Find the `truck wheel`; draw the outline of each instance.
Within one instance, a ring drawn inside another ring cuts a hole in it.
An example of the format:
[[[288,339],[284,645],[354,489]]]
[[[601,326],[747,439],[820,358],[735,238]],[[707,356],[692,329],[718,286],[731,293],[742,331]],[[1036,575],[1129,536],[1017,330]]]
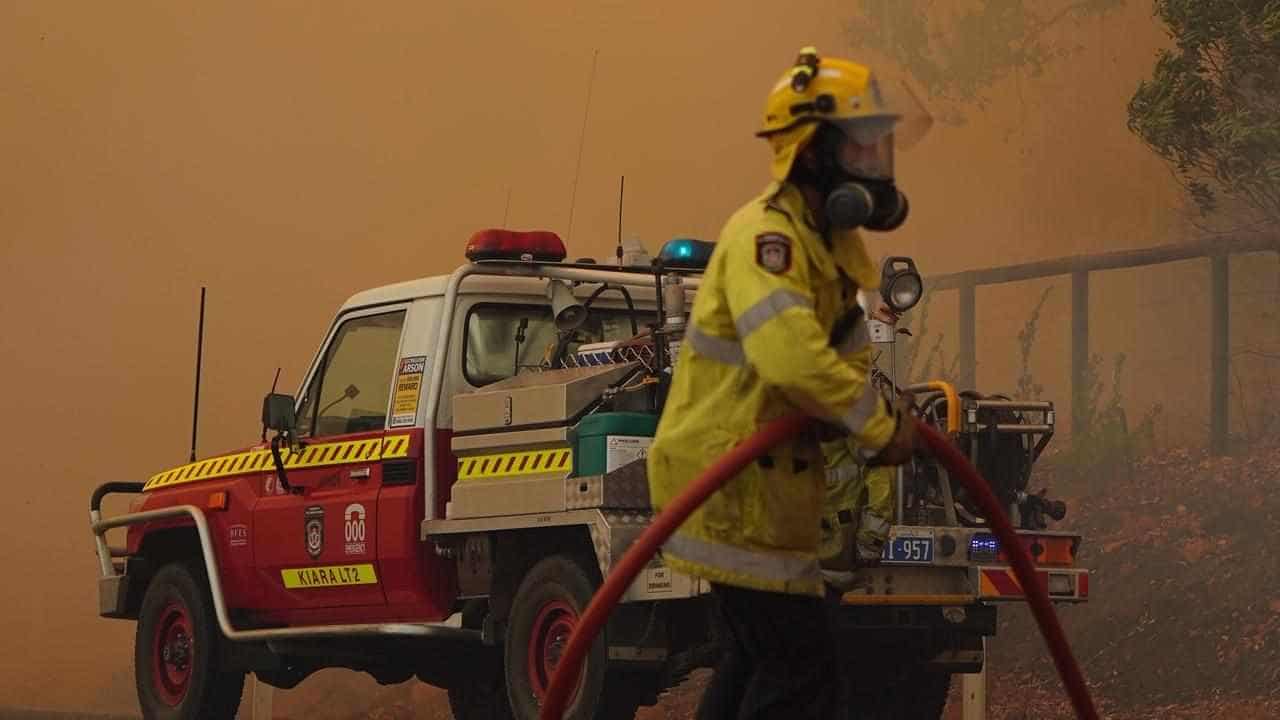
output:
[[[893,675],[872,673],[852,676],[853,700],[849,708],[848,720],[938,720],[943,717],[951,682],[951,674],[932,671],[922,665],[911,665]]]
[[[203,573],[194,571],[186,565],[174,562],[161,568],[149,583],[140,607],[135,638],[135,680],[142,715],[149,720],[229,720],[234,718],[240,703],[245,677],[244,672],[219,668],[219,646],[222,640]]]
[[[506,684],[516,720],[535,720],[555,669],[580,616],[585,610],[598,584],[579,562],[565,555],[554,555],[537,562],[524,577],[517,590],[509,613],[504,658]],[[608,672],[606,642],[602,633],[585,656],[578,687],[573,691],[564,720],[625,720],[633,717],[639,705],[629,692]]]
[[[450,685],[447,690],[450,707],[454,720],[511,720],[512,714],[507,692],[503,680],[503,673],[501,667],[495,667],[491,674],[487,673],[483,676],[462,678]]]
[[[462,663],[458,673],[450,673],[447,690],[450,707],[454,720],[513,720],[506,687],[501,649],[486,646],[479,649],[472,658]],[[462,609],[462,627],[471,630],[481,630],[488,610],[487,601],[471,600]]]

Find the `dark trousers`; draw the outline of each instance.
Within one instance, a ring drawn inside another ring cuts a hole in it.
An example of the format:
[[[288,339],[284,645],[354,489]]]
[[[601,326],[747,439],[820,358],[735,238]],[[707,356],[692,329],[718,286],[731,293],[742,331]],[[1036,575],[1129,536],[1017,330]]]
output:
[[[759,591],[715,584],[711,592],[722,655],[698,708],[697,720],[828,720],[841,717],[848,700],[830,621],[830,606],[821,598]]]

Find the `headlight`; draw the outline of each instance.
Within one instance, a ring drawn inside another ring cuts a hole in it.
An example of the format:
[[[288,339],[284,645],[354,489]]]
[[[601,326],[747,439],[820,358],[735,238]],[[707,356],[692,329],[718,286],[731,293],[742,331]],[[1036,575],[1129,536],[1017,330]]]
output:
[[[910,309],[918,303],[923,294],[923,282],[912,259],[907,257],[890,257],[885,259],[882,267],[881,294],[885,302],[894,312],[901,313]]]

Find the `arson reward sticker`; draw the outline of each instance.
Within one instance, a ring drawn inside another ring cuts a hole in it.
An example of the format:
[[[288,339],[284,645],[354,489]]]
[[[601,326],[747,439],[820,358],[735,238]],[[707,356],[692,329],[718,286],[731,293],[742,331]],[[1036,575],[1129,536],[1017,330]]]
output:
[[[288,589],[306,589],[345,586],[377,584],[378,580],[373,564],[362,564],[281,569],[281,574],[284,587]]]
[[[412,356],[401,359],[396,378],[392,412],[388,427],[414,426],[427,360],[426,356]]]
[[[756,246],[756,263],[769,272],[776,274],[784,273],[791,268],[791,239],[780,233],[762,233],[755,238]]]

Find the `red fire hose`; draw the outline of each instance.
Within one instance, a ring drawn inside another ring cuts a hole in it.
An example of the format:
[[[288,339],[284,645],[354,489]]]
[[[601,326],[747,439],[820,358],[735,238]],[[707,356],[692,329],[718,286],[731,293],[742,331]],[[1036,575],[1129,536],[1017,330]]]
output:
[[[688,517],[713,493],[758,457],[808,424],[810,418],[797,414],[771,422],[724,455],[704,471],[662,511],[628,549],[593,597],[572,634],[556,669],[541,708],[540,720],[561,720],[571,691],[578,679],[582,659],[622,595],[661,546]],[[1012,568],[1026,596],[1079,720],[1097,720],[1098,716],[1087,687],[1048,597],[1047,588],[1039,582],[1033,562],[989,486],[972,465],[948,439],[932,427],[917,419],[917,429],[932,452],[953,477],[958,478],[972,494],[991,523],[991,528],[1009,555]]]

